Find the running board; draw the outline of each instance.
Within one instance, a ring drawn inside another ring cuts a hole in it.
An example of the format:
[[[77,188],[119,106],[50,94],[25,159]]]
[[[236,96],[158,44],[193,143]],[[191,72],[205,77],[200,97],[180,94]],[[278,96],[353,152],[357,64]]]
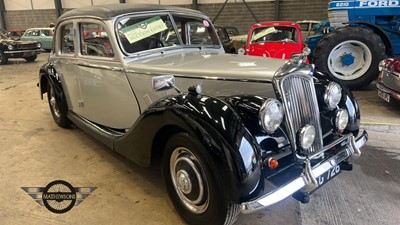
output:
[[[118,132],[114,132],[108,129],[107,130],[89,121],[70,111],[69,111],[67,115],[67,116],[73,123],[74,124],[88,134],[108,147],[114,150],[114,140],[124,135]]]

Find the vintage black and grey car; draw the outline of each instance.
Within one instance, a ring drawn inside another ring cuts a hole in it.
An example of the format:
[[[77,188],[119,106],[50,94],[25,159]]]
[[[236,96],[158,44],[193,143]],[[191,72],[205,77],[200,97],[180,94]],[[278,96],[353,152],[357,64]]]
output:
[[[360,148],[367,142],[367,132],[360,132],[360,116],[358,104],[348,89],[304,63],[306,55],[302,54],[289,61],[225,54],[212,23],[208,17],[195,10],[156,5],[119,4],[96,6],[68,11],[59,18],[55,28],[54,51],[50,54],[49,61],[40,68],[39,83],[41,98],[46,92],[52,116],[59,126],[66,127],[74,124],[120,154],[142,166],[147,166],[161,158],[161,168],[169,195],[178,212],[190,224],[232,224],[240,213],[251,213],[270,206],[290,196],[307,203],[310,194],[344,170],[352,170],[351,162],[360,155]],[[102,31],[102,36],[88,36],[89,30]]]
[[[41,50],[41,45],[39,42],[33,41],[20,41],[11,39],[4,34],[0,32],[0,65],[3,65],[7,63],[9,58],[24,58],[26,61],[31,62],[35,60],[36,60],[38,54],[40,54]]]
[[[389,58],[380,62],[379,68],[380,72],[378,79],[377,85],[378,91],[378,96],[390,103],[392,99],[396,101],[400,101],[400,58]]]

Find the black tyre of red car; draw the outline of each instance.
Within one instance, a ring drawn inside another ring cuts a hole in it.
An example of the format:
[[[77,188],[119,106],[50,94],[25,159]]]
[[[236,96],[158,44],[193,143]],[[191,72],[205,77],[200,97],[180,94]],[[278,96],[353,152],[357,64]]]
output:
[[[37,56],[38,55],[36,55],[32,56],[23,58],[28,62],[32,62],[36,60]]]
[[[8,60],[8,58],[4,53],[4,52],[0,50],[0,65],[2,65],[7,64]]]
[[[165,152],[163,153],[162,170],[169,196],[175,207],[181,216],[190,224],[233,224],[236,220],[239,214],[239,205],[234,203],[227,198],[222,185],[217,185],[217,180],[220,175],[217,170],[211,168],[213,164],[203,144],[197,139],[185,133],[178,133],[169,138],[165,146]]]

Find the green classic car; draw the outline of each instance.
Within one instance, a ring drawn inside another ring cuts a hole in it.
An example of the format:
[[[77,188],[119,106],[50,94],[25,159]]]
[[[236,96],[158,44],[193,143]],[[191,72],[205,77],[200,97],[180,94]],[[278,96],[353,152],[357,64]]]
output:
[[[53,47],[53,41],[54,29],[52,28],[31,28],[26,30],[21,38],[21,40],[30,41],[36,41],[41,43],[43,49],[47,51],[51,51]]]

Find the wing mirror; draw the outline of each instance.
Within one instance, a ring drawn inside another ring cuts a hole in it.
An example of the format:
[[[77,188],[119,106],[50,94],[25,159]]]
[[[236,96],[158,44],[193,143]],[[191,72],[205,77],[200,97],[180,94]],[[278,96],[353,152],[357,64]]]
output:
[[[181,92],[175,85],[175,80],[174,76],[170,75],[163,75],[161,76],[157,76],[152,78],[152,86],[154,91],[163,91],[171,89],[175,89],[178,93],[182,93]]]

